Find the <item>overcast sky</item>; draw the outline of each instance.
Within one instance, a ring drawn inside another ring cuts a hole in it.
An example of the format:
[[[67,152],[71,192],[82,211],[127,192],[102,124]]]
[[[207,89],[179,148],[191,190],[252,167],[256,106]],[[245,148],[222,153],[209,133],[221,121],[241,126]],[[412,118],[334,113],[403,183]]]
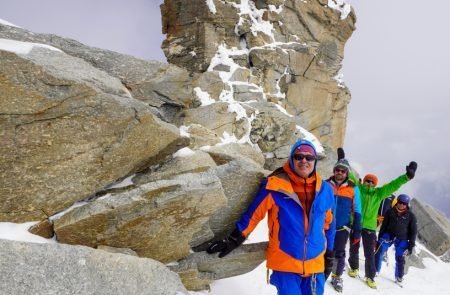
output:
[[[348,158],[359,168],[361,174],[372,172],[379,176],[380,182],[384,183],[405,172],[405,166],[412,160],[418,161],[419,166],[416,179],[404,186],[399,192],[409,194],[433,205],[450,216],[450,140],[448,131],[450,107],[450,41],[448,37],[450,25],[450,0],[380,0],[374,1],[346,0],[355,7],[357,18],[357,29],[347,43],[343,69],[344,79],[353,94],[349,110],[347,134],[344,147]],[[16,0],[0,2],[0,18],[35,32],[50,33],[72,38],[89,45],[108,49],[146,59],[166,60],[160,46],[164,37],[161,32],[160,0],[80,0],[76,1],[62,0]]]

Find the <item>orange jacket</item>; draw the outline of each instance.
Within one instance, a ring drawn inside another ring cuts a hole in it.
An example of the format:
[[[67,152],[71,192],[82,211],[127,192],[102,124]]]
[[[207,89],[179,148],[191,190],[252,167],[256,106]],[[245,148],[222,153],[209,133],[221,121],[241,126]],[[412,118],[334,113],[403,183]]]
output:
[[[333,250],[335,230],[335,224],[332,212],[335,204],[332,186],[322,180],[318,173],[315,173],[315,182],[311,182],[311,179],[303,179],[295,175],[290,169],[288,162],[280,172],[265,179],[260,190],[251,205],[237,224],[237,228],[244,236],[248,235],[265,216],[268,212],[269,238],[269,245],[267,251],[267,267],[274,270],[298,273],[305,276],[324,271],[324,254],[326,249]],[[307,189],[308,184],[312,184],[314,193],[309,216],[308,217],[300,199],[302,191]]]

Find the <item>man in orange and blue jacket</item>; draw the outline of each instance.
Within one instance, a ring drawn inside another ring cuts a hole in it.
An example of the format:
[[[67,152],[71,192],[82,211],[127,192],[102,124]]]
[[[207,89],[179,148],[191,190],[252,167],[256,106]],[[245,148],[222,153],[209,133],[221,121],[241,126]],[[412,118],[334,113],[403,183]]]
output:
[[[325,267],[332,267],[334,253],[333,248],[335,233],[335,223],[333,214],[335,206],[333,188],[316,173],[317,159],[317,153],[312,143],[306,140],[299,140],[292,147],[289,158],[284,166],[276,170],[264,180],[259,191],[254,200],[242,217],[236,224],[236,228],[225,240],[213,242],[207,250],[208,254],[220,252],[219,257],[223,257],[239,246],[268,212],[269,238],[269,243],[266,255],[268,268],[273,270],[270,281],[277,289],[279,295],[317,294],[321,295],[324,291],[325,278],[324,273]]]

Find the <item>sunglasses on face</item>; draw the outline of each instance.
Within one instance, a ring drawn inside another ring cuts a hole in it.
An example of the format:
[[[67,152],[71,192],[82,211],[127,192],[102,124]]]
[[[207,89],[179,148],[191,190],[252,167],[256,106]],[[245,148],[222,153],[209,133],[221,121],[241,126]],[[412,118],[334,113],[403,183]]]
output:
[[[404,202],[398,201],[398,205],[399,204],[407,206],[408,204]]]
[[[365,180],[365,183],[370,184],[374,184],[374,181],[373,181],[369,179]]]
[[[301,161],[304,159],[306,159],[306,161],[311,162],[316,160],[315,156],[311,155],[298,154],[294,154],[293,157],[294,160]]]
[[[335,172],[344,174],[345,172],[346,174],[347,170],[339,168],[335,168]]]

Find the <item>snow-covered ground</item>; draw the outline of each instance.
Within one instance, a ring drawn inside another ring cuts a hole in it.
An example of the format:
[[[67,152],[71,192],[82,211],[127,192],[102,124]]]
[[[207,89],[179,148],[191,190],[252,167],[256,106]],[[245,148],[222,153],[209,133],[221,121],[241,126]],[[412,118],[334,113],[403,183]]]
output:
[[[389,259],[388,265],[384,264],[380,273],[375,280],[378,286],[377,290],[371,289],[359,278],[351,278],[344,273],[344,294],[356,294],[360,295],[373,294],[384,294],[395,295],[406,294],[411,295],[418,294],[431,294],[435,295],[446,294],[450,294],[450,282],[449,278],[450,270],[450,264],[442,262],[441,260],[430,253],[436,259],[424,258],[425,269],[421,269],[410,267],[408,273],[405,277],[403,288],[394,283],[394,272],[395,260],[393,246],[388,251]],[[265,262],[253,271],[243,275],[217,281],[212,284],[211,291],[194,292],[190,292],[191,295],[276,295],[276,288],[266,283],[266,271]],[[31,222],[23,224],[5,223],[0,223],[0,239],[5,239],[36,243],[56,243],[55,239],[47,239],[31,234],[26,230],[35,223]],[[267,223],[263,220],[250,236],[246,243],[253,243],[265,240],[267,236]],[[364,259],[361,248],[360,257],[360,276],[364,277]],[[325,294],[340,294],[333,290],[329,282],[326,283]],[[419,242],[416,251],[428,251]]]
[[[384,294],[395,295],[406,294],[410,295],[417,294],[431,294],[435,295],[446,294],[450,294],[450,264],[444,262],[427,250],[419,241],[415,252],[426,251],[436,259],[424,258],[425,269],[421,269],[410,267],[404,278],[403,289],[394,282],[395,257],[393,245],[388,252],[388,266],[384,263],[380,273],[375,279],[378,289],[370,289],[363,280],[359,278],[351,278],[344,272],[343,276],[344,280],[344,289],[343,294],[359,294],[357,295]],[[267,283],[267,271],[264,263],[251,272],[240,276],[215,281],[212,285],[210,293],[206,291],[200,292],[191,292],[192,295],[247,295],[251,294],[260,295],[277,295],[276,289]],[[267,235],[267,222],[261,221],[246,243],[253,243],[263,241]],[[360,276],[364,278],[364,259],[363,250],[361,247],[360,252]],[[325,294],[340,294],[333,289],[328,279],[325,289]]]

